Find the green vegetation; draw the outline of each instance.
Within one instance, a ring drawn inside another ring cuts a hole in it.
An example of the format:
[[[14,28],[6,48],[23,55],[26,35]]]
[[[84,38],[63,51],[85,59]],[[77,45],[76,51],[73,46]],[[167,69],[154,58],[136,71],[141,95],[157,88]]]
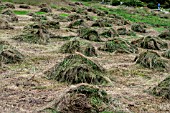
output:
[[[59,16],[63,17],[67,17],[71,14],[64,13],[61,13],[60,15],[59,13]]]
[[[35,14],[40,15],[46,14],[46,12],[37,11],[39,12],[35,12]]]
[[[13,12],[17,15],[27,15],[29,12],[30,11],[26,11],[14,10]]]

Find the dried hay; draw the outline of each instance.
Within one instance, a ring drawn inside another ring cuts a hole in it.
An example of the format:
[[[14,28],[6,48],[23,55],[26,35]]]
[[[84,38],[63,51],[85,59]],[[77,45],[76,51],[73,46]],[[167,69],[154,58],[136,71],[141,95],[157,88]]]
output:
[[[122,53],[130,53],[128,54],[133,53],[137,53],[138,51],[138,49],[130,43],[127,41],[120,38],[116,38],[110,41],[107,41],[104,46],[99,48],[99,50],[111,52]]]
[[[1,18],[0,19],[0,29],[14,29],[9,23],[9,22]]]
[[[132,42],[131,41],[132,44],[142,48],[149,49],[158,50],[167,49],[168,48],[168,44],[160,39],[160,38],[148,36],[146,37],[144,37],[139,39]]]
[[[139,24],[135,24],[131,26],[131,29],[136,32],[145,33],[146,33],[146,29],[141,25]]]
[[[51,69],[45,72],[45,76],[46,74],[48,78],[53,79],[60,82],[66,82],[70,84],[84,83],[97,84],[101,84],[111,82],[107,79],[109,78],[104,77],[103,74],[105,72],[103,68],[99,65],[95,63],[91,60],[87,58],[83,55],[79,54],[74,54],[66,57],[59,65],[57,64]]]

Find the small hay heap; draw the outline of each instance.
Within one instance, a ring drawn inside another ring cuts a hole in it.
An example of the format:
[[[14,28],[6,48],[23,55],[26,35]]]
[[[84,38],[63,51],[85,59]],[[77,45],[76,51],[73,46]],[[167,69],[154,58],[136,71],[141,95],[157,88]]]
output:
[[[83,84],[78,84],[72,88],[69,89],[61,95],[61,96],[57,101],[56,99],[53,105],[46,108],[44,109],[46,110],[50,109],[54,111],[56,111],[62,113],[97,113],[102,112],[109,109],[109,101],[110,97],[108,96],[106,91],[102,90],[101,90],[97,87],[87,84],[81,83]]]
[[[168,77],[161,82],[155,87],[152,89],[152,93],[157,96],[160,96],[166,99],[170,100],[170,76]]]
[[[0,41],[0,65],[3,63],[8,64],[9,63],[13,63],[22,62],[24,58],[24,56],[14,48],[8,44],[8,43],[4,41]]]
[[[72,22],[68,25],[68,28],[72,28],[77,27],[81,25],[83,25],[84,21],[83,19],[79,19],[77,20],[76,20]]]
[[[91,27],[112,27],[112,23],[111,25],[107,20],[96,20],[92,25]]]
[[[141,25],[139,24],[135,24],[131,26],[131,28],[132,30],[137,32],[144,33],[146,32],[145,28]]]
[[[84,28],[80,28],[79,33],[80,38],[92,41],[101,41],[101,40],[97,31],[90,28],[82,27]]]
[[[127,41],[120,38],[116,38],[110,41],[107,41],[104,46],[99,48],[99,50],[111,52],[122,53],[137,53],[138,51],[138,49],[130,43]]]
[[[160,39],[160,38],[148,36],[146,37],[144,37],[139,39],[132,42],[132,44],[137,46],[138,47],[144,48],[147,49],[159,50],[166,49],[168,48],[168,44]]]
[[[162,56],[167,58],[170,59],[170,50],[166,50],[162,55]]]
[[[170,40],[170,30],[168,31],[166,31],[160,34],[159,36],[161,39]]]
[[[60,51],[63,53],[71,53],[80,52],[87,56],[97,56],[97,54],[95,48],[89,43],[84,42],[77,39],[74,39],[66,43],[61,47]]]
[[[79,54],[74,54],[65,58],[59,65],[55,65],[53,68],[48,71],[45,72],[45,75],[51,79],[54,79],[61,82],[66,82],[70,84],[82,83],[99,84],[105,83],[109,82],[106,77],[103,76],[104,71],[105,72],[103,68],[92,61],[83,56]]]
[[[1,18],[0,19],[0,29],[13,29],[13,28],[9,23],[9,22]]]
[[[112,29],[114,28],[110,28],[108,29],[104,29],[102,33],[100,35],[107,38],[113,37],[111,38],[118,36],[119,36],[116,31],[117,30]]]
[[[151,51],[147,51],[140,54],[140,55],[135,58],[136,63],[141,65],[147,68],[153,69],[157,68],[158,69],[163,69],[167,68],[167,62],[165,60],[161,59],[160,55],[158,53]]]
[[[45,44],[49,42],[49,38],[50,38],[52,34],[47,31],[45,27],[41,24],[37,24],[36,23],[29,25],[24,28],[23,34],[20,35],[13,38],[16,40],[22,41],[30,43],[41,44]]]

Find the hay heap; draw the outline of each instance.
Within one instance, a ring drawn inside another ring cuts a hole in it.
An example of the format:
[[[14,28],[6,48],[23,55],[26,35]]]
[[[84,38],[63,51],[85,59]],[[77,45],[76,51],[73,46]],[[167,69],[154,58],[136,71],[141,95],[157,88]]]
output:
[[[4,41],[0,41],[0,65],[3,63],[7,64],[10,63],[15,63],[22,62],[24,58],[24,56],[13,47],[8,44],[8,43]]]
[[[80,39],[81,38],[92,41],[102,41],[99,36],[98,32],[97,31],[90,28],[83,27],[79,29],[81,30],[77,31],[79,32]]]
[[[72,87],[64,92],[63,93],[55,102],[43,109],[46,110],[52,110],[61,113],[97,113],[102,112],[109,109],[109,101],[110,97],[108,95],[106,91],[102,90],[101,91],[98,87],[87,84],[81,83],[82,84],[78,84],[73,87]]]
[[[157,86],[152,89],[152,92],[154,95],[164,97],[162,98],[170,100],[170,76],[168,77],[158,84]]]
[[[25,27],[24,26],[24,30],[22,34],[13,38],[16,40],[23,41],[25,42],[39,44],[45,44],[49,42],[49,38],[53,35],[47,31],[45,27],[41,24],[37,24],[35,23],[30,25],[29,25]]]
[[[149,49],[158,50],[167,49],[168,48],[168,44],[160,39],[160,38],[148,36],[146,37],[144,37],[139,39],[132,42],[132,44],[142,48]]]
[[[141,65],[147,68],[153,69],[157,68],[158,69],[163,69],[167,68],[167,61],[163,60],[158,53],[151,51],[146,51],[148,52],[144,52],[140,54],[140,55],[135,58],[136,63]]]
[[[42,23],[45,28],[49,28],[60,29],[60,23],[57,21],[46,21]]]
[[[7,10],[3,10],[1,14],[6,15],[7,15],[6,19],[11,22],[18,22],[18,18],[14,12],[9,9],[5,9]]]
[[[117,30],[118,34],[121,35],[127,35],[128,34],[128,30],[127,32],[126,28],[120,28],[118,29]]]
[[[70,41],[69,42],[64,44],[61,48],[60,51],[63,53],[74,53],[77,52],[75,51],[80,52],[87,56],[97,56],[97,54],[95,48],[89,43],[87,43],[77,39],[74,39]]]
[[[105,79],[107,78],[103,76],[104,71],[105,72],[103,68],[95,63],[89,59],[80,54],[74,54],[69,56],[67,56],[58,66],[58,64],[53,67],[52,69],[45,72],[45,75],[51,79],[53,79],[60,82],[66,82],[70,84],[85,83],[96,84],[100,84],[109,82],[109,81]]]
[[[5,20],[1,18],[0,18],[0,29],[13,29],[13,27],[8,23],[9,22]]]
[[[105,19],[103,20],[97,20],[93,23],[91,27],[112,27],[112,24],[110,23]]]
[[[166,31],[160,34],[159,36],[161,39],[170,40],[170,30],[168,31]]]
[[[72,22],[68,25],[68,28],[74,28],[80,26],[84,24],[84,20],[83,19],[80,19],[76,20]]]
[[[29,20],[34,21],[47,21],[47,16],[43,15],[41,15],[33,14],[31,19]]]
[[[68,16],[68,21],[74,21],[80,19],[81,19],[80,15],[76,14],[73,14]]]
[[[138,51],[138,49],[127,41],[120,38],[116,38],[110,41],[107,41],[104,46],[99,48],[99,50],[111,52],[122,53],[137,53]]]
[[[162,55],[162,56],[167,58],[170,59],[170,50],[166,50]]]
[[[26,4],[23,4],[19,5],[19,8],[26,9],[30,9],[32,8],[28,5]]]
[[[114,37],[119,36],[116,31],[117,30],[112,29],[114,28],[110,28],[108,29],[104,29],[102,33],[100,35],[107,38],[112,37]]]
[[[144,33],[146,32],[145,28],[141,25],[139,24],[135,24],[131,26],[131,28],[132,30],[137,32]]]

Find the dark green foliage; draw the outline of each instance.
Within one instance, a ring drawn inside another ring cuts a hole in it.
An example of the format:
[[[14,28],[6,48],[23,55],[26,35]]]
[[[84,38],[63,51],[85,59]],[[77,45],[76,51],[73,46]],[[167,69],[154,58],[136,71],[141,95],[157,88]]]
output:
[[[127,41],[120,38],[116,38],[110,41],[107,41],[104,46],[99,48],[99,50],[111,52],[126,53],[137,53],[138,51],[138,49],[130,43]]]
[[[131,28],[132,30],[138,32],[143,33],[147,32],[146,31],[142,25],[138,24],[133,24]]]
[[[44,73],[48,76],[48,77],[57,81],[64,82],[66,82],[70,84],[84,83],[97,84],[107,83],[107,81],[104,77],[103,75],[104,69],[89,59],[88,59],[83,56],[79,54],[74,54],[67,57],[58,65],[58,64],[56,65],[50,70]]]
[[[168,44],[160,39],[160,38],[148,36],[147,37],[141,38],[132,42],[132,44],[137,46],[140,47],[147,49],[151,49],[158,50],[167,49],[168,48]]]
[[[23,61],[24,57],[24,56],[13,47],[8,44],[7,42],[1,41],[0,42],[0,66],[1,64],[2,63],[6,63],[4,64],[11,63],[18,63]]]
[[[170,50],[165,51],[162,55],[162,56],[167,58],[170,59]]]
[[[161,58],[159,54],[155,52],[151,51],[146,51],[148,52],[144,52],[140,54],[140,55],[135,58],[136,63],[141,65],[147,68],[153,69],[157,68],[155,69],[163,69],[167,68],[167,61],[166,61],[162,59]]]
[[[109,97],[106,92],[107,91],[101,90],[97,87],[86,84],[77,84],[74,88],[70,88],[60,99],[58,103],[55,103],[54,107],[51,107],[54,109],[62,113],[66,113],[68,110],[71,113],[98,113],[103,111],[107,109],[109,104]]]
[[[83,29],[82,27],[79,31],[79,34],[80,38],[86,39],[92,41],[101,41],[101,40],[97,31],[90,28],[83,27]]]
[[[161,39],[170,40],[170,30],[165,32],[164,32],[159,35],[159,36]]]
[[[170,76],[168,77],[161,82],[155,87],[153,88],[152,93],[157,96],[160,96],[166,99],[169,99],[170,101]]]

